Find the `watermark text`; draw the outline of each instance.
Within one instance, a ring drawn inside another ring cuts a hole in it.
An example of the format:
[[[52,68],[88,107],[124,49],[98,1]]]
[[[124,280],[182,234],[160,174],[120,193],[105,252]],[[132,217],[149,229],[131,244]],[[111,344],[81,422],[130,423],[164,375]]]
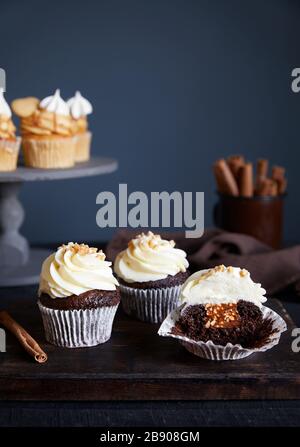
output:
[[[96,204],[101,206],[96,215],[96,223],[100,228],[104,228],[108,227],[113,228],[125,228],[129,227],[134,228],[144,228],[148,227],[155,228],[179,228],[184,230],[187,238],[197,238],[202,236],[204,231],[204,192],[183,192],[175,191],[171,193],[165,191],[161,192],[152,192],[148,195],[141,191],[135,191],[128,194],[128,189],[127,184],[119,184],[118,198],[113,192],[105,191],[99,193],[96,198]]]

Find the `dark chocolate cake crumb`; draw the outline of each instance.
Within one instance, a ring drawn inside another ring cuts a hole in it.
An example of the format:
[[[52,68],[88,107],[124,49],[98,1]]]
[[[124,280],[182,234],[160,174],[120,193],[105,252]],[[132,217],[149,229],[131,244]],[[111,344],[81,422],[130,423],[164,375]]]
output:
[[[123,279],[119,277],[117,278],[120,284],[124,285],[128,287],[139,289],[151,289],[160,288],[171,287],[183,284],[189,276],[189,272],[187,271],[185,272],[180,272],[173,276],[172,275],[168,275],[165,279],[153,281],[141,282],[137,282],[129,283],[123,280]]]
[[[239,325],[226,328],[206,326],[207,317],[204,305],[193,305],[185,308],[171,332],[175,335],[180,335],[185,336],[196,341],[201,341],[206,342],[210,340],[215,344],[224,346],[228,343],[239,344],[243,347],[251,349],[260,347],[267,343],[271,335],[275,332],[273,329],[273,320],[269,318],[264,319],[261,311],[255,304],[242,300],[237,303],[237,310],[240,318]]]
[[[64,298],[58,298],[54,299],[46,294],[42,294],[39,299],[42,305],[48,308],[60,310],[68,310],[91,309],[100,307],[113,306],[117,305],[120,301],[120,292],[118,288],[114,291],[95,290],[97,289],[85,292],[79,295],[72,295],[68,297]]]

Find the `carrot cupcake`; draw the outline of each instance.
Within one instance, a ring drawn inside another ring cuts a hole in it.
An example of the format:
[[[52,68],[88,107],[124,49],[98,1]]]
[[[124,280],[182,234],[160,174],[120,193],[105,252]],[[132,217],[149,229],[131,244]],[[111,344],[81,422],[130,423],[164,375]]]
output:
[[[155,323],[160,322],[165,318],[170,311],[176,307],[182,284],[184,283],[188,276],[188,262],[186,258],[186,253],[182,250],[175,248],[175,242],[162,239],[160,235],[156,235],[149,231],[147,234],[142,233],[130,241],[127,249],[121,252],[117,257],[114,264],[114,270],[119,280],[123,306],[125,312],[130,315],[134,316],[141,320]]]
[[[4,97],[4,92],[3,88],[0,88],[0,171],[13,171],[16,169],[20,145],[20,138],[16,136],[16,129],[13,123],[11,110],[9,106]]]
[[[112,272],[111,263],[106,261],[103,252],[84,244],[70,243],[59,247],[57,251],[46,259],[43,264],[40,279],[38,304],[42,315],[46,338],[52,344],[72,348],[94,346],[105,342],[110,338],[114,317],[120,301],[120,295],[117,281]]]
[[[83,162],[89,160],[90,156],[90,149],[92,134],[88,129],[87,115],[91,114],[93,110],[91,103],[81,95],[80,91],[76,91],[75,95],[67,101],[72,119],[72,125],[73,133],[76,138],[75,157],[75,162]]]
[[[74,166],[75,160],[75,140],[72,134],[72,122],[67,103],[60,97],[60,90],[56,90],[55,94],[47,97],[40,101],[36,98],[32,97],[17,99],[12,102],[12,108],[16,115],[21,118],[20,129],[22,137],[22,147],[26,166],[45,169],[50,168],[66,168]]]
[[[266,291],[258,284],[253,282],[248,270],[220,265],[214,268],[197,272],[188,278],[182,288],[180,299],[181,306],[170,314],[163,323],[159,331],[160,335],[178,338],[189,351],[199,356],[216,360],[223,360],[243,358],[257,351],[265,351],[278,343],[281,332],[287,329],[283,319],[273,311],[262,304],[266,301],[265,295]]]

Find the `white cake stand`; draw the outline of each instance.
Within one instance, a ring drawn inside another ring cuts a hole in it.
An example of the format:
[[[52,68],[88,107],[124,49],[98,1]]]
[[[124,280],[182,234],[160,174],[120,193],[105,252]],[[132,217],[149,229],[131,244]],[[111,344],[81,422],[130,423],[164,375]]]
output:
[[[19,230],[25,218],[25,212],[18,198],[18,194],[23,182],[70,179],[107,174],[113,172],[117,169],[118,165],[117,161],[113,159],[101,157],[96,157],[87,162],[76,164],[75,167],[66,169],[34,169],[21,166],[12,172],[0,172],[0,286],[16,286],[34,284],[38,283],[41,266],[42,261],[49,255],[49,250],[31,248],[26,238],[20,234]]]

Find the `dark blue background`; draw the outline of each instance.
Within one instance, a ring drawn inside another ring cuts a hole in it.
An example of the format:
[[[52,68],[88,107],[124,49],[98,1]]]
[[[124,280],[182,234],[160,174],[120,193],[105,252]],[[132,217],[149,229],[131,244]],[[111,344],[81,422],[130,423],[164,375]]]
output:
[[[206,224],[211,225],[211,210],[215,199],[211,165],[216,158],[234,153],[243,153],[251,160],[263,156],[287,167],[289,184],[286,219],[286,237],[297,240],[300,221],[298,205],[300,166],[299,136],[300,96],[291,92],[291,70],[300,65],[299,36],[300,2],[289,0],[240,1],[228,0],[148,0],[22,1],[2,0],[0,4],[0,66],[7,70],[7,99],[29,95],[45,97],[59,87],[66,99],[78,88],[92,102],[95,108],[89,124],[94,133],[93,154],[115,156],[120,162],[120,171],[108,176],[70,181],[26,185],[21,193],[28,214],[22,230],[32,242],[64,240],[108,239],[112,231],[98,229],[95,222],[96,210],[95,197],[102,189],[116,191],[119,182],[127,182],[130,190],[206,191]]]

